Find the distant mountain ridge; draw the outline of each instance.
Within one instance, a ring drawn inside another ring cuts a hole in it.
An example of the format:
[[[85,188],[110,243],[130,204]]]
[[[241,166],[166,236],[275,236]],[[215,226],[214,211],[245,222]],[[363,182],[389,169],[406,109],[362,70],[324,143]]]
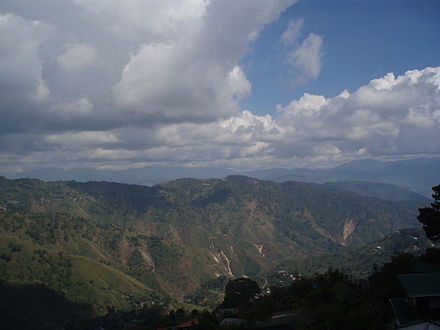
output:
[[[373,197],[385,200],[397,201],[414,200],[418,200],[426,202],[432,200],[423,195],[415,193],[410,190],[399,187],[394,185],[383,183],[363,181],[351,181],[347,182],[339,181],[334,182],[327,182],[322,184],[325,188],[329,189],[350,191],[366,197]]]
[[[440,158],[422,158],[418,159],[385,162],[376,160],[360,160],[354,161],[329,169],[273,169],[253,171],[246,174],[260,179],[271,180],[278,182],[293,181],[314,182],[318,183],[335,182],[341,181],[345,182],[358,181],[364,181],[390,184],[404,188],[425,196],[430,197],[432,192],[431,187],[440,182]]]
[[[357,160],[329,169],[311,169],[297,168],[293,169],[277,168],[240,172],[222,168],[198,167],[174,167],[158,166],[121,170],[78,169],[66,170],[58,168],[49,168],[17,173],[8,172],[0,174],[12,179],[27,177],[40,179],[46,181],[66,180],[87,181],[106,181],[131,184],[152,185],[162,183],[181,178],[194,178],[198,179],[221,178],[230,175],[244,175],[261,179],[279,182],[290,181],[315,182],[314,183],[364,181],[391,184],[404,188],[430,198],[431,187],[440,182],[440,158],[418,158],[416,159],[386,162],[375,160]]]

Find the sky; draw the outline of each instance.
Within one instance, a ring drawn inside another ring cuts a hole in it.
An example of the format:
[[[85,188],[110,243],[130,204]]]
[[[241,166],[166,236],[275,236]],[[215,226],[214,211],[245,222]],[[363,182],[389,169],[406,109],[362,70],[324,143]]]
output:
[[[0,173],[51,167],[121,169],[154,165],[227,167],[233,169],[249,169],[279,167],[328,167],[357,159],[398,159],[440,156],[440,11],[440,1],[433,0],[123,0],[0,0]]]

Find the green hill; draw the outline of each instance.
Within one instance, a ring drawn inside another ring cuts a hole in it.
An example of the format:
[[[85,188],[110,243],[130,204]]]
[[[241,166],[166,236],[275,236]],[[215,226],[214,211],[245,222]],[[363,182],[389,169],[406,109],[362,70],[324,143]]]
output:
[[[424,206],[424,202],[416,201],[396,202],[364,197],[351,192],[331,190],[321,186],[293,182],[277,183],[240,176],[230,176],[223,179],[181,179],[152,187],[102,182],[46,182],[28,179],[10,180],[0,177],[0,229],[5,241],[17,239],[23,250],[15,255],[5,246],[5,258],[1,268],[6,271],[2,280],[45,284],[75,302],[95,306],[95,312],[104,313],[107,306],[120,309],[128,308],[143,299],[149,302],[182,300],[213,305],[221,299],[216,290],[226,277],[245,276],[257,277],[286,260],[300,260],[308,257],[342,253],[350,249],[359,248],[403,228],[418,226],[416,218],[418,207]],[[50,271],[49,264],[44,264],[36,250],[46,251],[56,271]],[[201,288],[208,288],[204,297]]]
[[[107,307],[111,307],[118,310],[123,310],[133,308],[140,302],[156,296],[146,285],[117,269],[84,256],[71,255],[63,252],[50,249],[10,234],[5,234],[3,230],[0,236],[0,281],[4,283],[11,283],[15,285],[37,283],[41,284],[60,293],[69,301],[88,307],[89,312],[93,315],[102,315],[108,312]],[[2,217],[1,221],[6,220]]]
[[[412,228],[399,230],[378,241],[370,243],[360,248],[344,251],[338,254],[318,256],[302,259],[304,260],[294,260],[286,261],[277,266],[276,270],[284,270],[288,272],[297,273],[305,275],[312,275],[315,273],[322,273],[326,271],[330,268],[339,269],[358,278],[364,278],[372,274],[375,268],[389,261],[391,257],[397,253],[408,253],[418,255],[424,252],[426,248],[432,246],[431,242],[420,228]],[[276,274],[275,270],[272,274]]]

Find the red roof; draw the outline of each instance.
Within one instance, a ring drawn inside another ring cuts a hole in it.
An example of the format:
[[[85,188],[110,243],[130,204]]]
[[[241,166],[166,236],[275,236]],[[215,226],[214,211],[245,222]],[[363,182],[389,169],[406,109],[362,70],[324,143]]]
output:
[[[179,328],[186,328],[190,327],[195,324],[198,324],[199,322],[200,321],[196,318],[194,319],[192,319],[185,322],[174,327]]]

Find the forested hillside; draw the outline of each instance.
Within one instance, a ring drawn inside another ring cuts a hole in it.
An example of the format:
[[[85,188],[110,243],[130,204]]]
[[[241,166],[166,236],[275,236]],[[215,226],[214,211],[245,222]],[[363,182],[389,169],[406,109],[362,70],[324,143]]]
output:
[[[303,259],[307,257],[341,253],[352,248],[359,248],[403,228],[418,226],[417,209],[425,204],[417,201],[396,202],[364,197],[351,192],[330,190],[323,187],[295,182],[277,183],[240,176],[230,176],[224,179],[182,179],[151,187],[101,182],[46,182],[28,179],[12,180],[0,178],[0,232],[1,238],[0,279],[7,283],[43,283],[49,288],[61,293],[69,300],[81,305],[92,314],[106,314],[109,308],[128,309],[147,303],[195,303],[212,307],[222,299],[220,294],[226,278],[246,275],[259,278],[283,261]]]

